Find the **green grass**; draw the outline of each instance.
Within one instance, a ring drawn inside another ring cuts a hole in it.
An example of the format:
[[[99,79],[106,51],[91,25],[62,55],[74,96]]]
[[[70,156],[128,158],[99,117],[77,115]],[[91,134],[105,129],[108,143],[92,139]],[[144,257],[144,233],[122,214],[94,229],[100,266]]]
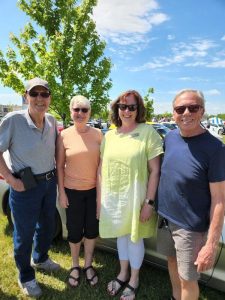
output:
[[[98,271],[99,277],[99,283],[96,288],[89,287],[82,276],[81,285],[75,289],[68,288],[65,283],[71,263],[69,248],[67,241],[59,240],[54,243],[50,251],[50,256],[62,265],[62,269],[56,273],[50,275],[46,273],[38,272],[36,276],[43,291],[43,296],[39,299],[44,300],[56,299],[96,300],[102,300],[113,299],[107,295],[106,290],[107,282],[114,278],[118,270],[118,262],[116,256],[111,253],[107,253],[97,249],[95,255],[94,265]],[[6,218],[1,216],[0,221],[0,300],[29,299],[20,292],[17,283],[17,272],[13,258],[12,233],[7,223]],[[141,300],[166,300],[171,293],[168,272],[152,267],[148,265],[144,265],[141,271],[140,278],[140,287],[137,298]],[[201,300],[221,300],[225,299],[225,294],[215,290],[201,287]],[[81,265],[83,265],[83,250],[81,253]],[[119,300],[119,297],[114,298]]]

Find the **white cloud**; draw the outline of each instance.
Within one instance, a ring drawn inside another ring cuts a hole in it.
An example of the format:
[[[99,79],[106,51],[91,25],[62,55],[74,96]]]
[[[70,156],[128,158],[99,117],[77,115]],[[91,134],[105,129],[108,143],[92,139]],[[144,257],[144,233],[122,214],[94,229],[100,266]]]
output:
[[[168,35],[167,38],[169,40],[174,40],[175,38],[175,36],[173,35]]]
[[[137,1],[123,0],[124,1],[116,0],[99,0],[98,5],[94,8],[93,12],[93,16],[95,21],[98,32],[107,40],[109,40],[116,44],[125,45],[133,44],[143,42],[149,42],[144,37],[151,30],[153,26],[159,25],[169,19],[168,15],[158,12],[159,6],[156,0],[141,0]]]
[[[207,64],[207,67],[214,68],[225,68],[225,60],[216,60],[212,62]]]
[[[225,41],[225,35],[220,39],[223,41]]]
[[[135,72],[150,69],[163,68],[171,65],[178,64],[182,64],[187,67],[205,66],[208,67],[216,67],[217,63],[216,61],[212,62],[207,62],[203,60],[209,56],[209,51],[218,46],[213,41],[204,39],[194,39],[187,43],[182,42],[175,44],[171,49],[171,54],[166,57],[164,56],[152,58],[152,61],[144,64],[140,66],[131,68],[130,70]],[[223,61],[219,67],[224,67]]]
[[[209,96],[220,95],[221,95],[221,92],[216,89],[212,89],[210,90],[204,91],[204,94]]]
[[[185,81],[200,82],[207,82],[210,80],[208,79],[203,78],[205,79],[197,77],[196,77],[181,77],[177,79],[181,81]]]

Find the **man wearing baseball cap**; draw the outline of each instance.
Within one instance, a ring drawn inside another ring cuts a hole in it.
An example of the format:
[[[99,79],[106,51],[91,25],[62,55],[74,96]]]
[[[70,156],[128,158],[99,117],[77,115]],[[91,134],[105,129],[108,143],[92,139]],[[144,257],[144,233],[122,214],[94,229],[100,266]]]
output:
[[[51,99],[51,94],[48,82],[40,78],[33,78],[27,82],[26,88],[24,96],[28,104],[28,109],[9,113],[3,118],[0,124],[0,172],[4,177],[10,188],[9,201],[14,220],[14,231],[13,235],[14,247],[14,257],[19,273],[18,284],[22,290],[26,295],[36,297],[40,296],[42,292],[35,278],[35,273],[34,268],[38,268],[47,271],[53,271],[57,270],[61,267],[49,258],[48,251],[53,238],[56,207],[56,183],[55,160],[55,147],[57,135],[57,130],[56,121],[53,116],[47,113]],[[8,150],[10,158],[10,165],[8,168],[2,153]]]

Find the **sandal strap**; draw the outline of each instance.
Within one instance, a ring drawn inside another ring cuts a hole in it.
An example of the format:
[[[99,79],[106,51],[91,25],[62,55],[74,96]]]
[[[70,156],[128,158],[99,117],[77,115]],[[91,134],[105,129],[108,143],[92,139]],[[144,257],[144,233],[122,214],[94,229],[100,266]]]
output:
[[[70,274],[73,270],[77,270],[80,274],[81,268],[79,267],[73,267],[70,269]]]
[[[80,274],[81,268],[79,267],[72,267],[70,270],[68,277],[67,275],[67,280],[72,279],[77,282],[79,283],[80,279]],[[72,275],[71,274],[73,270],[77,270],[78,272],[78,277],[75,277]]]
[[[97,273],[93,266],[91,265],[87,267],[82,270],[86,273],[86,280],[90,282],[93,281],[94,278],[97,277]],[[87,278],[87,270],[90,270],[88,269],[92,269],[94,273],[92,277],[91,278]]]
[[[89,266],[85,268],[82,269],[84,270],[82,271],[87,272],[87,270],[92,269],[95,271],[92,265]]]
[[[80,277],[75,277],[71,275],[70,276],[69,274],[68,279],[73,279],[74,281],[79,282],[80,281]]]
[[[111,283],[111,287],[112,287],[110,291],[108,288],[108,292],[111,296],[111,294],[114,290],[115,294],[114,292],[113,296],[116,296],[127,283],[129,281],[123,281],[117,278],[113,279],[110,283]]]
[[[133,295],[135,296],[137,292],[138,288],[138,287],[135,288],[128,284],[127,284],[125,289],[122,293],[122,294],[124,297],[128,297]],[[126,290],[127,289],[129,290]]]
[[[115,282],[119,283],[119,284],[121,287],[125,285],[127,282],[128,281],[123,281],[117,278],[116,278],[111,282]]]
[[[133,292],[134,292],[138,289],[131,286],[132,285],[127,284],[126,287],[127,288],[131,290]]]

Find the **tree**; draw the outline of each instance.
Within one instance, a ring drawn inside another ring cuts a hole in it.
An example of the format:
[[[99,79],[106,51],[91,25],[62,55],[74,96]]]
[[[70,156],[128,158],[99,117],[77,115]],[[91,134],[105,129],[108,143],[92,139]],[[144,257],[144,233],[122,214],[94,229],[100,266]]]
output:
[[[3,85],[13,88],[17,92],[21,94],[25,91],[23,81],[30,79],[37,76],[47,80],[49,82],[52,92],[52,99],[51,108],[63,118],[69,120],[69,102],[72,96],[76,94],[81,94],[89,98],[92,102],[92,109],[93,113],[104,110],[108,102],[108,91],[112,84],[110,79],[108,79],[111,67],[111,63],[110,59],[104,56],[105,44],[100,38],[96,31],[96,27],[92,17],[92,12],[93,8],[96,4],[97,0],[19,0],[18,5],[31,19],[33,23],[29,22],[21,32],[19,38],[13,34],[9,37],[14,47],[8,47],[5,56],[0,50],[0,79]],[[39,34],[36,28],[40,30]]]
[[[221,113],[217,115],[217,117],[223,120],[225,120],[225,113]]]
[[[146,95],[143,97],[145,105],[146,111],[146,120],[149,121],[152,119],[154,111],[153,104],[153,99],[151,98],[151,94],[155,93],[154,92],[154,88],[149,88]]]

